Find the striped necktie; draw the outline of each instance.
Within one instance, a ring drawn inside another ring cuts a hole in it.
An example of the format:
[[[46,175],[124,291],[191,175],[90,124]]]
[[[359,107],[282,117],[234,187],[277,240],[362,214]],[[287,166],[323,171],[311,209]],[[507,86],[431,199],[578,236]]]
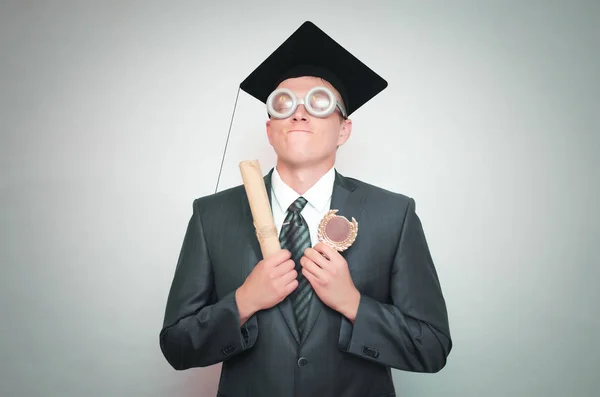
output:
[[[311,296],[312,296],[312,287],[301,271],[300,260],[304,253],[305,249],[311,246],[310,234],[308,225],[300,213],[308,201],[304,197],[300,197],[290,205],[280,233],[280,238],[281,248],[289,250],[296,265],[299,285],[290,295],[298,329],[302,337],[305,325]]]

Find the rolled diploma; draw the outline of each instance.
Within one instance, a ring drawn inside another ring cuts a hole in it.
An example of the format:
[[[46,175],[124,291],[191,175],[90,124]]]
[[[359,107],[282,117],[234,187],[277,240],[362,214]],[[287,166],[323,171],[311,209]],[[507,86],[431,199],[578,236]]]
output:
[[[261,169],[258,160],[248,160],[240,162],[239,166],[249,203],[257,236],[264,259],[265,258],[281,250],[280,243],[275,225],[274,220]]]

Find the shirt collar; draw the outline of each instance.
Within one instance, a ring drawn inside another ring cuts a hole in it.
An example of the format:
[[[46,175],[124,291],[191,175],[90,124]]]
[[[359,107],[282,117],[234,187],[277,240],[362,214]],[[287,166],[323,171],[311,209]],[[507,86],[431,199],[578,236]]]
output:
[[[335,168],[332,167],[329,171],[322,176],[319,180],[302,195],[310,205],[319,211],[324,211],[332,195],[335,176]],[[275,198],[283,211],[287,211],[289,207],[300,195],[290,187],[282,180],[280,175],[275,167],[272,174],[272,180],[271,184]]]

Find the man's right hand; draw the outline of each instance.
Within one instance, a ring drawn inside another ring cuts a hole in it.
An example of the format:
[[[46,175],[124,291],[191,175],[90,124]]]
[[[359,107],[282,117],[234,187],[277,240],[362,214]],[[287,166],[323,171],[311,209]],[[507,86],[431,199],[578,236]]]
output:
[[[243,284],[236,291],[235,296],[242,325],[255,313],[260,310],[268,309],[278,304],[298,286],[297,278],[298,274],[295,269],[295,265],[291,257],[290,250],[282,250],[262,260],[256,265]]]

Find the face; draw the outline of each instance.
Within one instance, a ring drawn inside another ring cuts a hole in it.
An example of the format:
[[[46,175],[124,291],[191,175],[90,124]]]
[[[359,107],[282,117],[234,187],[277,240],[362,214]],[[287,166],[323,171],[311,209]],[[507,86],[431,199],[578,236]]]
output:
[[[273,118],[267,121],[266,126],[268,138],[278,157],[278,162],[282,162],[292,166],[308,166],[334,162],[337,149],[347,141],[351,132],[351,121],[343,119],[338,109],[325,118],[315,117],[309,114],[303,105],[299,105],[295,112],[286,119],[277,119]],[[335,88],[328,83],[319,78],[313,77],[301,77],[285,80],[277,88],[287,88],[294,92],[298,98],[303,98],[310,89],[317,86],[325,86],[332,90],[338,101],[342,103],[341,97]]]

